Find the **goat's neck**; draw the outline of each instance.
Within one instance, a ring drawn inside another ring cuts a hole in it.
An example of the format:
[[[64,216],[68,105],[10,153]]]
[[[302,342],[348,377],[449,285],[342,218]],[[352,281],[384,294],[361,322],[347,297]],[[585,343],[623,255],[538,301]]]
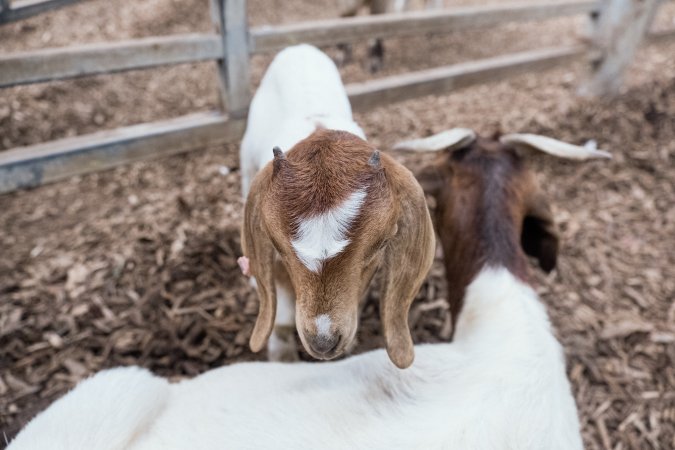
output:
[[[475,219],[463,225],[466,226],[457,229],[457,238],[444,240],[444,250],[449,293],[449,301],[454,325],[456,326],[465,302],[466,287],[475,280],[481,270],[486,267],[501,267],[508,271],[516,278],[524,282],[528,280],[527,259],[521,247],[520,238],[522,224],[518,222],[517,214],[509,209],[509,205],[503,200],[503,192],[485,192],[480,210],[468,216]]]
[[[549,339],[552,335],[548,318],[545,309],[532,287],[525,283],[505,267],[497,267],[485,266],[466,289],[463,309],[456,324],[455,343],[469,343],[492,346],[509,346]]]

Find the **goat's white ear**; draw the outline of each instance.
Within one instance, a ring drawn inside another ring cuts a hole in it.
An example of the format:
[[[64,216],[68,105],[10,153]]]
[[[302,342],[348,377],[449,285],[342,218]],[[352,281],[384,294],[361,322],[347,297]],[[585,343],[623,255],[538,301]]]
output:
[[[564,158],[582,160],[594,158],[612,158],[611,154],[605,151],[597,149],[594,141],[590,141],[584,146],[577,146],[544,136],[531,134],[509,134],[501,136],[500,141],[502,144],[511,146],[517,148],[532,148],[556,156]]]
[[[424,138],[416,139],[397,143],[393,148],[397,150],[424,151],[430,151],[434,152],[446,150],[452,150],[464,147],[473,142],[476,138],[475,131],[464,128],[455,128]]]
[[[250,347],[253,352],[258,352],[264,347],[273,329],[276,312],[276,292],[274,282],[274,261],[275,249],[263,221],[263,197],[262,193],[266,191],[264,185],[268,185],[271,173],[270,168],[266,168],[254,179],[246,202],[241,235],[242,250],[249,261],[250,275],[255,277],[260,304],[257,320],[250,341]]]

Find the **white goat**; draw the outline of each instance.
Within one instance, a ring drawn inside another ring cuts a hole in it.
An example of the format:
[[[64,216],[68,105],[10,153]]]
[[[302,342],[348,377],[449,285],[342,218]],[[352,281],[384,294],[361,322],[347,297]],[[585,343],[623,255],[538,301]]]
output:
[[[411,173],[387,155],[382,155],[364,140],[363,132],[352,119],[350,104],[334,63],[316,48],[306,45],[284,49],[273,61],[252,101],[247,128],[241,147],[242,190],[247,199],[241,236],[244,255],[240,260],[244,273],[254,276],[260,299],[260,311],[251,339],[252,351],[260,351],[267,341],[270,360],[297,360],[294,332],[296,327],[306,350],[317,359],[333,359],[348,350],[356,335],[360,300],[379,266],[384,271],[380,309],[387,348],[393,362],[402,369],[411,364],[414,356],[407,320],[408,310],[432,263],[435,245],[433,227],[421,188]]]
[[[391,365],[383,349],[331,363],[244,363],[213,370],[194,379],[172,385],[140,368],[121,368],[104,371],[88,379],[33,420],[10,445],[7,450],[57,450],[242,449],[466,449],[573,450],[582,448],[575,405],[566,379],[562,350],[553,336],[546,313],[533,290],[504,268],[484,269],[469,286],[453,344],[416,345],[416,364],[403,371]]]
[[[504,139],[508,146],[474,137],[472,132],[459,131],[436,140],[411,142],[405,148],[449,150],[453,167],[441,184],[441,190],[463,201],[445,205],[447,234],[440,228],[441,237],[462,237],[455,251],[465,258],[460,268],[446,252],[446,267],[450,281],[469,271],[471,279],[463,285],[449,285],[464,292],[453,344],[417,345],[415,364],[405,371],[391,365],[384,350],[376,350],[341,361],[321,364],[245,363],[221,368],[173,385],[139,368],[119,368],[102,372],[85,381],[33,420],[10,445],[8,450],[111,450],[178,449],[193,448],[202,450],[279,448],[308,449],[369,449],[574,450],[582,448],[576,408],[566,376],[562,349],[554,336],[546,313],[533,288],[525,282],[527,261],[523,249],[535,255],[546,269],[556,262],[557,239],[548,208],[511,146],[526,145],[575,157],[592,157],[604,154],[540,137],[517,135]],[[452,184],[454,176],[462,178],[463,183]]]
[[[318,49],[309,45],[303,44],[287,48],[277,54],[263,77],[250,106],[246,131],[241,144],[240,157],[242,184],[242,194],[246,199],[253,177],[273,158],[272,147],[279,147],[285,152],[314,132],[318,126],[329,129],[347,131],[366,140],[364,132],[353,120],[351,106],[337,69],[331,59]]]

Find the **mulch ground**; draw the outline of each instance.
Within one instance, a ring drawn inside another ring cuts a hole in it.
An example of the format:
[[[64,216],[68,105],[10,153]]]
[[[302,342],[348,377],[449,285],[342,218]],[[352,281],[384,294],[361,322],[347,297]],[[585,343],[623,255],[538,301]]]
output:
[[[257,311],[257,298],[237,269],[241,212],[237,147],[231,144],[80,177],[29,191],[0,196],[0,433],[10,437],[34,415],[86,376],[105,367],[138,364],[171,378],[189,377],[220,365],[266,357],[250,353],[247,344]],[[551,200],[563,237],[558,269],[548,277],[536,271],[536,283],[564,347],[588,449],[675,449],[675,59],[675,45],[652,46],[642,49],[618,99],[602,101],[577,98],[574,93],[585,74],[579,64],[436,97],[417,99],[356,116],[371,140],[386,152],[398,140],[464,125],[486,134],[494,131],[542,133],[579,144],[591,139],[614,154],[614,160],[576,163],[533,154],[531,162]],[[218,107],[218,94],[214,68],[209,63],[7,89],[0,98],[0,149]],[[0,29],[0,45],[3,51],[210,29],[206,0],[141,2],[94,0],[54,13]],[[572,42],[580,21],[567,19],[527,25],[506,25],[490,33],[479,31],[388,40],[384,75],[560,42]],[[410,318],[415,342],[439,342],[448,338],[450,319],[440,258],[419,294]],[[251,2],[251,22],[257,24],[335,16],[330,2],[276,1],[273,9],[261,0]],[[382,346],[376,301],[366,306],[359,332],[359,352]],[[347,82],[370,78],[364,67],[365,45],[355,45],[354,61],[341,69]],[[416,172],[434,159],[426,155],[393,154]],[[270,58],[256,56],[253,66],[256,81]],[[672,6],[658,19],[667,26],[675,15]],[[77,21],[82,27],[66,26]]]

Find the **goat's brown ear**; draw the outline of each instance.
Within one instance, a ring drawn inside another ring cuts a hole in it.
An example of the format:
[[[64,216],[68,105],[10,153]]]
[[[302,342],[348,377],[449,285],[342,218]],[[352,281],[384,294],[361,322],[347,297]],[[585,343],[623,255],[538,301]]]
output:
[[[251,275],[255,277],[260,303],[259,311],[255,326],[250,341],[250,347],[253,352],[258,352],[264,347],[273,329],[276,312],[276,292],[274,284],[274,261],[275,249],[265,226],[262,211],[263,196],[269,183],[271,172],[267,167],[254,179],[246,202],[241,237],[242,247],[244,255],[249,258],[249,262]]]
[[[443,180],[440,171],[436,165],[427,165],[415,176],[421,186],[424,192],[436,196],[439,192],[443,184]]]
[[[392,167],[392,176],[388,177],[399,204],[400,212],[397,224],[398,229],[386,248],[383,263],[383,279],[380,303],[380,311],[387,351],[392,362],[399,368],[406,368],[412,364],[414,357],[414,347],[408,324],[408,315],[411,304],[420,288],[433,262],[435,251],[435,234],[422,189],[410,172],[402,166]]]
[[[526,214],[524,219],[521,237],[521,245],[526,254],[536,258],[542,270],[548,273],[552,271],[556,266],[559,243],[559,235],[549,203],[543,194],[537,190],[536,194],[532,195],[528,202]]]

